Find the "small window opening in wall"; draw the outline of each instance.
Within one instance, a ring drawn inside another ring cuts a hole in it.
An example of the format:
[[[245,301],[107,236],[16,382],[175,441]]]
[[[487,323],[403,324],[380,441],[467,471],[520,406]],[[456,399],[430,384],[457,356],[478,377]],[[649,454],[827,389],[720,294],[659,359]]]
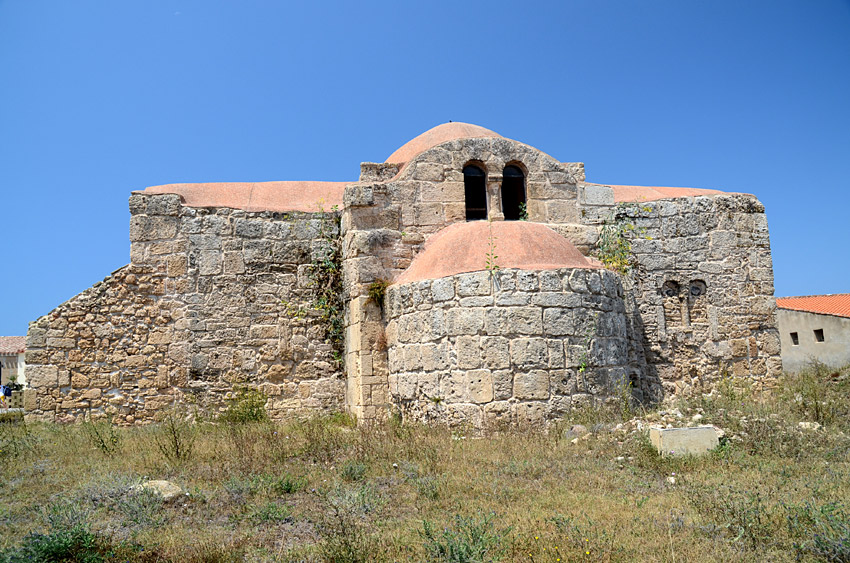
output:
[[[520,220],[522,213],[522,209],[525,205],[526,201],[525,178],[523,171],[519,167],[512,165],[507,165],[503,171],[503,179],[501,189],[502,210],[506,220]]]
[[[690,295],[693,297],[698,297],[706,294],[706,285],[704,281],[700,280],[693,280],[690,285]]]
[[[790,335],[792,343],[792,345],[796,346],[799,345],[799,340],[798,333],[796,332],[791,332]]]
[[[473,165],[467,165],[463,170],[464,177],[466,216],[467,221],[474,220],[482,220],[487,218],[487,205],[486,182],[485,174],[483,170],[477,166]]]
[[[823,329],[815,329],[814,332],[815,340],[818,342],[824,342],[824,334]]]
[[[669,281],[665,281],[662,287],[662,295],[666,297],[674,297],[679,295],[680,287],[677,281],[667,280]]]

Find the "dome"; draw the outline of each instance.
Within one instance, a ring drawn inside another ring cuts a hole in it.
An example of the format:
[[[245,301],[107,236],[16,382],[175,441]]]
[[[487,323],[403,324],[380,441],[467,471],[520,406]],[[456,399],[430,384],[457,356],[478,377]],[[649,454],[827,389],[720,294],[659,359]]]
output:
[[[502,137],[491,130],[476,125],[459,122],[449,122],[437,126],[421,134],[409,141],[394,152],[385,162],[390,163],[404,163],[408,162],[421,153],[435,146],[448,141],[465,138],[498,137]]]
[[[424,250],[416,256],[409,267],[395,281],[396,285],[427,279],[436,279],[461,273],[485,270],[490,246],[491,226],[494,245],[495,262],[500,269],[515,268],[529,270],[541,270],[565,268],[579,268],[590,269],[600,267],[584,256],[566,239],[545,225],[521,221],[474,221],[454,224],[437,232],[426,242]]]

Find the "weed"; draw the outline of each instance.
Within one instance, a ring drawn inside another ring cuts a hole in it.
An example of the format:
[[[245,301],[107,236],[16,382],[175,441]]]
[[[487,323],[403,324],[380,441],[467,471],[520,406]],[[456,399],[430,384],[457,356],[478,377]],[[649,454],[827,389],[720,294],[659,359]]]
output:
[[[368,292],[369,298],[377,304],[383,312],[384,306],[386,291],[391,281],[381,278],[371,283],[368,287]]]
[[[574,551],[581,559],[590,558],[595,561],[609,561],[622,550],[617,544],[615,535],[604,528],[583,513],[581,518],[557,515],[549,519],[559,532],[566,535],[566,542],[560,542],[563,552]]]
[[[733,543],[740,541],[752,550],[769,545],[777,531],[781,526],[775,505],[768,500],[770,495],[758,490],[743,490],[730,486],[708,487],[692,486],[687,491],[688,499],[700,513],[707,517],[722,530],[726,530]]]
[[[82,428],[90,444],[106,456],[111,457],[115,455],[120,451],[121,445],[120,439],[121,435],[116,426],[112,424],[111,419],[105,420],[92,421],[89,416],[82,424]]]
[[[492,229],[492,220],[488,220],[488,250],[485,256],[485,267],[492,275],[501,268],[500,267],[497,262],[499,256],[495,254],[496,250],[496,243],[495,245],[496,238],[493,234]]]
[[[432,501],[437,500],[440,496],[440,481],[436,477],[427,475],[418,478],[414,481],[416,486],[418,497]]]
[[[29,426],[25,423],[19,423],[17,424],[5,424],[0,435],[0,461],[16,458],[33,451],[38,441],[34,434],[30,432]]]
[[[527,203],[523,201],[519,203],[519,220],[522,221],[528,221],[529,216],[528,215]]]
[[[106,539],[92,531],[88,515],[70,503],[59,501],[42,513],[48,528],[47,533],[30,533],[23,540],[20,546],[0,552],[0,563],[42,563],[71,561],[83,563],[98,563],[106,560],[114,555],[114,549]]]
[[[250,518],[254,521],[261,524],[278,523],[291,520],[291,511],[288,506],[273,502],[269,502],[256,507],[252,510]]]
[[[423,523],[422,535],[425,549],[429,561],[433,561],[449,563],[475,563],[497,561],[503,557],[506,551],[505,538],[511,531],[510,527],[499,529],[494,526],[495,513],[491,513],[468,517],[455,514],[453,527],[446,527],[440,532],[436,531],[433,524],[426,520]]]
[[[792,545],[799,556],[809,554],[826,561],[833,562],[850,562],[850,517],[845,506],[838,503],[815,504],[810,501],[798,506],[787,506],[789,531],[796,540]]]
[[[793,411],[805,420],[819,423],[824,425],[831,424],[849,412],[841,412],[840,406],[842,402],[836,395],[837,385],[831,381],[832,370],[820,362],[814,361],[810,367],[796,374],[785,374],[786,384],[783,388],[783,397],[791,406]]]
[[[353,460],[345,460],[341,469],[341,476],[343,480],[348,482],[361,481],[364,479],[367,469],[366,464]]]
[[[118,512],[122,514],[125,520],[125,525],[141,527],[159,527],[165,524],[167,518],[164,510],[162,498],[152,490],[139,488],[131,491],[118,500],[115,506]]]
[[[641,234],[643,230],[637,229],[631,218],[641,211],[652,211],[648,206],[641,207],[634,203],[627,203],[621,202],[616,205],[611,214],[606,220],[601,230],[597,246],[596,255],[605,266],[622,274],[627,274],[631,268],[633,260],[631,239],[636,231]]]
[[[345,438],[340,429],[341,425],[335,424],[335,420],[343,420],[346,425],[350,419],[346,419],[323,416],[316,416],[305,421],[301,426],[304,442],[303,453],[317,461],[329,462],[336,456],[345,443]]]
[[[358,563],[370,561],[376,539],[370,534],[368,526],[368,516],[375,511],[381,503],[373,489],[366,485],[356,488],[338,487],[326,493],[320,493],[320,498],[325,508],[319,522],[319,529],[322,536],[320,551],[325,561],[336,563]]]
[[[320,314],[320,318],[325,324],[327,338],[334,348],[337,361],[342,363],[344,323],[344,309],[342,285],[342,255],[339,237],[340,219],[337,206],[333,206],[329,212],[324,209],[321,200],[317,205],[320,216],[318,238],[320,242],[320,250],[315,253],[309,273],[314,293],[313,306]]]
[[[228,400],[228,406],[226,411],[220,417],[221,422],[233,424],[241,424],[257,422],[267,422],[269,418],[265,408],[266,398],[264,394],[257,389],[247,388],[241,388],[236,390],[236,394]]]
[[[197,433],[196,427],[188,421],[185,414],[178,409],[171,409],[165,413],[162,419],[154,428],[152,432],[152,438],[157,448],[168,461],[178,464],[189,460],[192,454]]]
[[[288,474],[285,474],[272,481],[271,488],[273,492],[279,495],[286,495],[293,494],[305,488],[306,486],[306,481],[302,478],[296,478]]]

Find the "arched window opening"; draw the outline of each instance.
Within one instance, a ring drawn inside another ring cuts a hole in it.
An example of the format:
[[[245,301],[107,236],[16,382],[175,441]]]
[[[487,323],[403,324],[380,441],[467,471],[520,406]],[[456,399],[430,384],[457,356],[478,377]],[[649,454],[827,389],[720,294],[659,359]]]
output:
[[[526,205],[525,176],[523,172],[519,167],[513,165],[509,165],[504,168],[501,192],[502,210],[506,220],[518,220],[527,218]]]
[[[482,220],[487,218],[487,203],[486,180],[484,171],[476,165],[468,165],[463,168],[465,193],[466,217],[467,221],[474,220]]]

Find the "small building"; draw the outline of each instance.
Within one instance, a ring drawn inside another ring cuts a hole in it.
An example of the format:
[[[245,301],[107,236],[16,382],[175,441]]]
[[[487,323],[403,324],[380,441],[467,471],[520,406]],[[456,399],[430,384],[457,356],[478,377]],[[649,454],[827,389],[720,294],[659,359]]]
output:
[[[850,293],[843,294],[819,295],[777,298],[777,317],[781,341],[781,358],[785,370],[793,372],[798,371],[816,361],[835,368],[850,364]]]
[[[25,362],[26,336],[0,336],[0,384],[5,385],[9,383],[17,383],[22,385],[26,385],[25,370]]]

